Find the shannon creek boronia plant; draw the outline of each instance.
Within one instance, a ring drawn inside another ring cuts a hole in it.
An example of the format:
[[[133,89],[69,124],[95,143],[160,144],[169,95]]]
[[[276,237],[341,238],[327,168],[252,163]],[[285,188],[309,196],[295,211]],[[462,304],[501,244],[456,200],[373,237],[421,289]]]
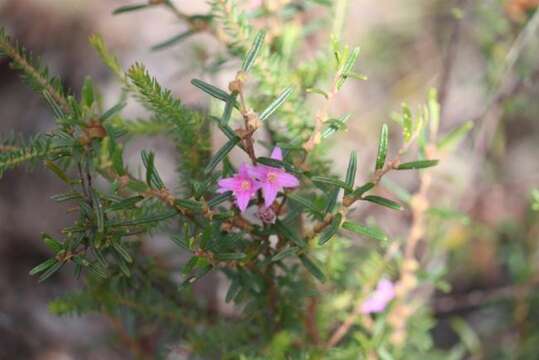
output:
[[[388,210],[407,210],[410,195],[398,196],[404,204],[383,196],[398,192],[378,190],[383,179],[389,172],[428,168],[436,164],[436,144],[454,144],[466,133],[458,129],[436,142],[440,109],[434,92],[429,93],[428,103],[415,114],[406,105],[396,119],[402,130],[402,148],[392,149],[395,157],[389,158],[391,141],[388,125],[381,125],[376,162],[370,170],[358,163],[356,151],[351,152],[345,177],[339,176],[327,156],[328,138],[343,131],[352,114],[339,114],[333,100],[348,79],[364,79],[354,68],[360,52],[341,43],[337,32],[315,58],[296,63],[302,43],[312,36],[313,26],[296,26],[290,19],[309,19],[304,12],[327,1],[311,1],[309,6],[287,6],[284,18],[276,12],[275,24],[284,30],[266,38],[265,29],[258,31],[232,0],[212,0],[209,16],[179,16],[192,27],[187,34],[206,31],[227,45],[226,61],[242,57],[241,68],[226,90],[194,78],[192,84],[224,106],[221,117],[188,107],[152,77],[143,64],[137,62],[126,71],[97,35],[90,42],[123,86],[116,105],[104,110],[98,89],[87,79],[78,98],[0,30],[0,49],[50,106],[57,123],[56,129],[25,143],[0,142],[8,150],[0,153],[0,174],[30,161],[44,164],[66,184],[66,192],[52,197],[56,202],[70,202],[69,211],[79,213],[73,224],[63,229],[61,240],[45,234],[42,238],[52,255],[29,272],[42,282],[72,263],[76,276],[84,279],[80,290],[52,302],[50,308],[56,314],[100,312],[117,323],[137,358],[153,358],[175,344],[189,350],[189,357],[216,359],[305,358],[343,359],[341,350],[352,350],[353,358],[371,358],[373,354],[401,354],[404,347],[423,353],[426,347],[415,344],[429,332],[429,315],[416,312],[398,326],[384,322],[382,313],[402,309],[412,299],[395,290],[407,280],[406,294],[413,295],[416,287],[438,282],[440,271],[418,278],[420,267],[403,266],[406,253],[413,258],[416,241],[396,242],[375,223],[364,224],[354,211],[359,204],[384,206]],[[139,178],[124,162],[126,143],[134,136],[166,134],[177,147],[180,191],[170,190],[162,180],[152,152],[141,152],[145,175]],[[211,298],[200,293],[193,285],[215,270],[225,275],[229,286],[223,301],[238,304],[238,315],[227,319]],[[164,255],[143,251],[156,229],[170,232],[176,248]],[[133,122],[121,112],[131,98],[139,102],[152,114],[149,118]],[[285,162],[280,147],[274,148],[270,158],[256,157],[254,144],[262,139],[287,150]],[[231,176],[229,155],[233,149],[244,151],[250,159]],[[171,1],[153,1],[148,5],[132,5],[116,10],[117,14],[161,5],[181,15]],[[230,140],[213,154],[209,138],[217,127]],[[256,195],[257,214],[264,224],[252,221],[244,213]],[[336,1],[332,18],[337,26],[342,22],[346,8]],[[182,34],[153,48],[158,50],[186,36]],[[149,336],[163,347],[146,350]],[[178,272],[178,263],[167,261],[176,254],[185,260]],[[360,247],[352,246],[352,232],[363,239]],[[312,110],[312,96],[321,96],[321,101]],[[146,329],[167,329],[166,336],[160,331],[148,333]],[[396,278],[395,286],[379,279]],[[403,341],[393,342],[395,332]],[[379,324],[371,331],[372,319]],[[260,14],[266,15],[266,1]]]

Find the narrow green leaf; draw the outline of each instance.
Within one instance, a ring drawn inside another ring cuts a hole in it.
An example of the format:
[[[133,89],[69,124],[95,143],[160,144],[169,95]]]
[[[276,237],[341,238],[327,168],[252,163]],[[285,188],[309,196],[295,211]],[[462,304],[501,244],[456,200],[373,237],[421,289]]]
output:
[[[218,125],[221,130],[229,140],[239,139],[237,138],[239,138],[237,134],[231,127],[226,124],[222,123],[219,123]]]
[[[225,302],[228,303],[234,299],[237,296],[241,289],[241,287],[238,280],[233,280],[230,285],[225,297]]]
[[[113,15],[116,15],[129,12],[140,10],[146,8],[150,6],[149,4],[138,4],[134,5],[130,5],[124,6],[118,8],[113,11]]]
[[[347,77],[349,77],[357,80],[361,80],[364,81],[368,79],[368,77],[366,75],[355,72],[350,72],[344,75]]]
[[[175,244],[184,249],[191,251],[191,249],[187,240],[184,236],[172,236],[171,239]]]
[[[287,194],[287,198],[294,202],[298,203],[299,204],[317,214],[322,215],[321,211],[322,210],[317,207],[309,200],[297,194],[293,193],[291,194]]]
[[[52,266],[57,262],[55,258],[50,258],[36,266],[30,270],[29,275],[33,276],[43,271],[44,271]]]
[[[309,88],[305,90],[308,93],[315,93],[324,96],[327,100],[329,97],[329,95],[324,91],[318,88]]]
[[[359,55],[360,49],[357,47],[352,50],[352,51],[348,56],[346,59],[345,63],[344,63],[340,72],[341,76],[337,82],[337,89],[340,89],[351,72],[356,62]]]
[[[272,262],[276,262],[281,260],[287,257],[297,254],[297,253],[299,249],[298,247],[291,246],[293,247],[289,247],[282,250],[273,256],[271,259]]]
[[[213,215],[213,219],[216,220],[228,220],[234,217],[235,215],[234,211],[230,210],[227,211],[219,212]]]
[[[228,141],[225,145],[222,146],[212,158],[209,162],[204,171],[207,174],[211,173],[215,168],[232,150],[239,142],[239,137]]]
[[[41,282],[42,282],[49,278],[61,268],[63,264],[62,262],[56,262],[51,266],[40,276],[38,281]]]
[[[186,31],[174,36],[167,40],[157,44],[151,47],[151,51],[156,51],[161,50],[174,45],[194,34],[195,32],[191,30]]]
[[[306,245],[305,241],[293,230],[289,228],[289,227],[279,220],[277,220],[274,225],[276,232],[294,243],[301,248],[305,247]]]
[[[395,357],[383,346],[379,348],[378,349],[377,351],[380,358],[380,360],[395,360]]]
[[[376,162],[375,170],[378,170],[383,168],[385,163],[386,158],[388,149],[388,145],[389,137],[388,128],[387,124],[383,124],[380,135]]]
[[[127,266],[123,261],[119,261],[118,264],[119,267],[121,272],[127,277],[131,277],[131,272]]]
[[[353,187],[355,180],[357,169],[357,152],[353,151],[350,156],[349,162],[348,164],[346,178],[345,183],[351,188]],[[349,194],[352,190],[345,190],[345,195]]]
[[[232,261],[241,260],[246,258],[246,255],[242,253],[216,253],[215,256],[217,260],[224,261]]]
[[[325,184],[336,186],[342,188],[346,190],[351,191],[353,190],[352,187],[343,181],[339,179],[331,177],[315,176],[314,175],[311,179],[314,183]]]
[[[103,254],[99,251],[95,249],[94,250],[94,254],[96,258],[96,259],[99,263],[102,268],[106,268],[108,265],[108,264]]]
[[[228,191],[224,193],[216,196],[209,200],[207,204],[208,204],[209,207],[212,208],[228,200],[232,199],[232,192]]]
[[[106,111],[101,115],[100,120],[102,122],[107,120],[118,114],[124,109],[127,104],[125,101],[123,101],[116,104]]]
[[[82,194],[81,194],[77,192],[70,192],[68,193],[58,194],[51,196],[52,201],[61,202],[73,200],[79,200],[83,198]]]
[[[95,262],[87,264],[88,269],[94,274],[103,279],[107,279],[107,273],[106,269],[102,266],[100,262]]]
[[[437,134],[439,128],[440,118],[440,103],[439,105],[437,90],[433,88],[429,90],[428,97],[428,106],[429,122],[431,130],[431,133]]]
[[[407,190],[406,189],[395,182],[386,177],[382,178],[382,183],[386,189],[390,191],[393,194],[402,202],[408,204],[412,198],[412,194]]]
[[[310,0],[311,2],[325,6],[329,6],[333,5],[333,4],[332,0]]]
[[[94,88],[90,77],[86,77],[84,81],[83,86],[81,92],[82,103],[88,107],[91,107],[95,100]]]
[[[299,257],[302,263],[309,272],[314,276],[321,282],[325,282],[326,278],[324,274],[316,264],[309,258],[305,255],[300,255]]]
[[[144,197],[139,195],[131,197],[130,197],[113,204],[104,211],[108,212],[112,212],[122,210],[130,209],[134,208],[137,203],[144,199]]]
[[[203,207],[201,203],[197,201],[189,199],[176,199],[174,203],[178,206],[182,208],[191,210],[196,211],[201,211]]]
[[[375,184],[371,182],[368,182],[357,188],[353,191],[353,196],[355,197],[359,197],[373,188],[374,188]]]
[[[80,278],[80,277],[82,270],[82,266],[78,264],[75,264],[74,272],[74,276],[78,281]]]
[[[361,225],[347,221],[342,224],[342,228],[351,231],[360,235],[366,236],[380,241],[387,241],[388,237],[383,232],[378,229],[371,227]]]
[[[188,274],[192,272],[201,258],[198,256],[193,256],[185,263],[181,270],[182,273],[184,274]]]
[[[203,81],[198,79],[194,79],[190,81],[192,84],[206,93],[213,97],[223,101],[226,102],[229,100],[230,96],[227,92]]]
[[[110,224],[113,226],[130,226],[139,225],[156,222],[163,221],[175,216],[178,215],[178,212],[174,210],[168,211],[163,213],[139,218],[136,219],[117,222]]]
[[[456,317],[450,320],[450,324],[452,328],[458,336],[470,354],[477,354],[481,351],[483,346],[482,341],[479,336],[475,329],[463,319]]]
[[[231,94],[227,100],[225,106],[224,112],[223,113],[222,120],[218,122],[219,124],[223,125],[227,125],[229,122],[232,115],[233,110],[237,103],[236,98],[237,100],[237,94]]]
[[[351,115],[352,114],[347,114],[337,119],[329,119],[326,123],[330,124],[329,125],[323,132],[322,134],[322,138],[326,138],[332,135],[337,132],[337,131],[346,129],[346,122],[350,119]]]
[[[129,181],[127,185],[128,189],[135,192],[140,193],[144,192],[144,191],[148,190],[148,186],[145,182],[135,179],[129,179]]]
[[[329,213],[333,212],[334,209],[337,202],[337,198],[338,198],[340,192],[340,188],[336,187],[329,192],[328,199],[325,209],[323,213]]]
[[[95,214],[96,218],[97,232],[99,233],[103,233],[104,231],[104,215],[103,206],[95,190],[91,189],[90,193]]]
[[[264,43],[265,35],[265,31],[259,31],[256,35],[252,45],[250,49],[246,55],[241,67],[242,71],[248,72],[254,63]]]
[[[115,240],[117,241],[113,241],[113,247],[115,250],[126,262],[131,263],[133,262],[133,260],[128,251],[123,246],[120,242],[120,239]]]
[[[66,116],[63,110],[52,96],[51,96],[49,91],[43,90],[42,95],[46,102],[48,103],[57,119],[62,119]]]
[[[393,209],[398,210],[402,210],[402,206],[399,204],[389,199],[374,195],[370,195],[363,198],[361,199],[367,201]]]
[[[324,244],[331,239],[332,239],[337,232],[341,224],[342,219],[342,215],[339,213],[340,214],[336,214],[330,225],[324,230],[320,236],[318,241],[319,245],[323,245]]]
[[[407,104],[403,103],[402,106],[402,113],[400,122],[401,122],[403,129],[403,135],[405,143],[407,143],[412,137],[414,129],[414,125],[412,113],[410,109]]]
[[[72,182],[60,167],[59,167],[53,162],[49,160],[46,160],[45,163],[46,166],[65,183],[68,184],[68,185],[72,183]]]
[[[359,47],[355,47],[349,55],[346,60],[346,61],[343,66],[342,70],[342,74],[347,74],[351,72],[353,67],[355,64],[359,55],[360,50]]]
[[[55,239],[50,235],[46,233],[42,233],[42,238],[47,247],[54,252],[57,253],[63,249],[64,248],[62,243]]]
[[[107,47],[102,37],[98,35],[92,35],[89,40],[90,44],[94,47],[102,61],[118,78],[123,79],[125,76],[124,72],[119,62],[118,58],[111,53]]]
[[[467,214],[454,209],[450,209],[441,207],[432,207],[428,209],[428,215],[436,216],[444,220],[455,220],[460,222],[463,224],[470,224],[471,221]]]
[[[467,121],[461,125],[451,131],[438,141],[437,148],[440,150],[451,151],[460,143],[473,127],[474,125],[472,121]]]
[[[400,164],[397,168],[398,170],[402,170],[419,169],[426,168],[434,166],[438,164],[439,160],[419,160],[417,161],[409,162]]]
[[[258,157],[256,161],[264,165],[277,168],[283,168],[285,165],[286,164],[282,161],[275,159],[267,157]]]
[[[297,174],[299,174],[299,171],[290,164],[286,162],[266,157],[257,157],[257,162],[264,165],[277,168],[283,168],[290,172]]]
[[[146,169],[146,181],[149,186],[153,188],[160,189],[164,188],[164,183],[161,178],[156,169],[154,163],[154,156],[153,152],[148,152],[144,150],[141,153],[142,160],[144,165]]]
[[[288,87],[260,114],[260,120],[263,121],[270,117],[288,98],[293,92],[293,89],[290,87]]]

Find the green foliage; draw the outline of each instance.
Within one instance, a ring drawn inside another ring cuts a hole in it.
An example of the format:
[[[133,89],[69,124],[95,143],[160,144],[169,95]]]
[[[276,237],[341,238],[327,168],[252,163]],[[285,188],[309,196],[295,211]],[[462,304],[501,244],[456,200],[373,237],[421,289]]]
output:
[[[37,136],[27,142],[14,136],[11,136],[1,142],[0,147],[0,177],[7,171],[23,165],[29,165],[34,164],[38,161],[43,160],[49,157],[54,157],[60,155],[60,149],[52,147],[50,139],[46,136]]]
[[[245,12],[232,0],[211,0],[209,13],[196,18],[185,16],[168,1],[125,6],[114,11],[117,15],[162,4],[186,22],[190,29],[153,48],[163,49],[200,30],[224,36],[228,59],[236,60],[239,72],[226,90],[196,78],[190,83],[223,106],[222,114],[208,114],[189,108],[152,77],[144,65],[136,62],[125,73],[118,59],[107,48],[102,37],[92,36],[90,42],[124,88],[113,107],[103,110],[98,88],[87,78],[79,100],[66,94],[59,82],[0,31],[0,47],[31,85],[49,101],[59,127],[24,144],[17,139],[6,140],[0,151],[0,174],[26,162],[45,161],[46,167],[65,183],[67,192],[53,196],[53,200],[76,209],[75,223],[63,229],[60,240],[45,234],[42,238],[52,255],[29,272],[42,281],[72,265],[76,276],[82,278],[82,290],[51,302],[50,311],[61,316],[97,312],[118,320],[132,319],[129,332],[136,339],[148,322],[168,330],[161,340],[165,349],[172,344],[185,344],[196,357],[232,359],[281,358],[357,358],[358,354],[398,359],[431,351],[433,346],[429,331],[434,323],[428,312],[413,312],[407,322],[410,334],[402,346],[391,341],[392,330],[387,320],[392,304],[374,316],[357,317],[358,302],[371,294],[381,278],[396,278],[404,271],[402,246],[371,219],[359,221],[352,210],[368,201],[380,211],[405,209],[401,204],[374,193],[387,171],[426,169],[439,162],[424,157],[426,124],[439,121],[439,105],[433,92],[427,99],[427,104],[416,115],[405,105],[396,119],[403,129],[403,147],[394,159],[389,159],[389,126],[382,125],[374,173],[363,173],[355,151],[350,154],[346,174],[337,174],[332,162],[324,156],[328,137],[344,130],[351,114],[333,114],[332,100],[350,79],[365,79],[354,70],[360,50],[340,43],[338,34],[312,59],[298,62],[301,45],[311,33],[287,20],[315,4],[329,6],[331,2],[313,1],[303,6],[288,5],[273,15],[281,22],[282,32],[266,36],[267,29],[256,31],[249,18],[266,15],[271,9],[261,6],[253,14]],[[250,166],[270,166],[277,175],[286,172],[298,178],[299,186],[279,190],[272,207],[264,207],[264,191],[256,191],[245,214],[238,210],[234,194],[220,190],[220,179],[232,177],[236,171],[229,156],[236,147],[248,155]],[[181,192],[167,187],[155,162],[159,154],[141,150],[142,170],[140,179],[125,166],[123,150],[133,136],[163,135],[175,144],[178,154],[177,176],[181,179]],[[213,304],[199,295],[193,285],[212,272],[221,272],[230,284],[223,300],[239,309],[232,319],[212,319]],[[165,264],[159,256],[149,255],[141,246],[157,231],[171,236],[169,255],[185,258],[181,266]],[[146,108],[148,117],[131,120],[123,117],[123,109],[133,98]],[[210,120],[228,141],[212,154]],[[415,161],[401,163],[400,158],[416,140],[420,148]],[[465,132],[459,128],[440,141],[439,146],[457,143]],[[334,30],[340,28],[345,2],[336,1]],[[352,246],[348,238],[355,234],[374,246]],[[330,339],[350,316],[348,328],[333,345]],[[283,160],[265,156],[276,144],[283,150]],[[319,96],[319,108],[311,103],[310,96]],[[356,187],[358,178],[370,179]],[[267,148],[262,154],[255,141]]]
[[[209,125],[203,114],[187,109],[174,97],[170,91],[161,87],[155,78],[152,78],[142,64],[135,64],[127,71],[127,75],[136,92],[137,98],[153,113],[154,119],[150,124],[162,124],[174,141],[180,154],[179,165],[182,174],[182,184],[184,188],[190,189],[190,182],[183,181],[185,179],[203,180],[203,169],[210,156],[210,140]]]
[[[0,28],[0,56],[7,56],[11,61],[10,63],[13,68],[19,71],[24,81],[35,91],[43,96],[52,106],[56,106],[65,112],[69,111],[69,106],[66,97],[67,95],[59,78],[51,76],[47,68],[40,63],[39,59],[33,58],[31,54],[6,34],[4,29]]]

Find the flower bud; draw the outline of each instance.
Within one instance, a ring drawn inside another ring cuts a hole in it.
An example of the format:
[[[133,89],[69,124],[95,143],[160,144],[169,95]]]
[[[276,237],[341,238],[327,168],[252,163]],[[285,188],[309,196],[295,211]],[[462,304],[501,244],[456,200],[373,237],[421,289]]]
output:
[[[261,206],[260,206],[257,211],[257,215],[259,219],[260,218],[262,222],[266,223],[271,224],[275,223],[276,219],[276,215],[275,212],[272,207],[265,208]]]

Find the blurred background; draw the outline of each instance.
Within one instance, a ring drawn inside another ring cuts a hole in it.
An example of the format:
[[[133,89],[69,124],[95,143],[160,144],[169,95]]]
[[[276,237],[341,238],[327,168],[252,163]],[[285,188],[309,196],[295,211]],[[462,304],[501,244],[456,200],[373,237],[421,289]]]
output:
[[[358,69],[370,79],[365,82],[350,82],[339,98],[339,111],[353,113],[347,133],[340,136],[330,155],[344,172],[347,158],[339,154],[357,149],[361,166],[370,166],[375,155],[378,129],[404,101],[414,107],[422,103],[429,88],[437,86],[442,106],[442,132],[470,120],[475,127],[463,145],[433,172],[437,182],[431,200],[435,205],[459,210],[448,215],[449,224],[434,240],[433,248],[449,269],[446,278],[452,290],[435,295],[431,305],[439,323],[433,331],[439,347],[449,346],[457,340],[456,318],[465,319],[472,353],[479,358],[539,358],[539,193],[531,194],[539,185],[539,22],[538,0],[350,0],[345,36],[348,43],[362,47]],[[163,8],[113,17],[112,11],[127,1],[41,0],[0,0],[0,25],[46,63],[72,89],[80,89],[86,75],[93,77],[113,105],[120,90],[87,42],[89,35],[99,32],[126,67],[140,60],[162,84],[172,90],[183,102],[203,108],[209,104],[189,83],[191,77],[208,78],[224,86],[233,75],[234,69],[208,73],[209,60],[222,50],[210,37],[200,34],[159,53],[149,48],[177,33],[184,25]],[[27,272],[49,255],[40,238],[40,232],[56,233],[71,220],[65,208],[48,200],[62,189],[62,183],[38,167],[31,174],[21,169],[5,174],[0,183],[0,359],[105,359],[126,358],[120,349],[109,346],[112,324],[97,316],[62,318],[49,314],[46,302],[77,286],[70,273],[60,273],[41,285]],[[29,136],[54,126],[53,117],[39,97],[22,83],[5,59],[0,59],[0,135],[14,132]],[[174,147],[154,137],[142,145],[162,152],[158,164],[165,181],[174,182]],[[404,236],[410,219],[406,215],[383,212],[374,214],[393,236]],[[208,8],[204,0],[177,1],[177,6],[189,14],[203,12]],[[413,190],[418,179],[402,174],[390,178]],[[307,55],[326,40],[314,38],[305,51]],[[320,16],[316,9],[309,16]],[[139,108],[127,109],[136,114]]]

